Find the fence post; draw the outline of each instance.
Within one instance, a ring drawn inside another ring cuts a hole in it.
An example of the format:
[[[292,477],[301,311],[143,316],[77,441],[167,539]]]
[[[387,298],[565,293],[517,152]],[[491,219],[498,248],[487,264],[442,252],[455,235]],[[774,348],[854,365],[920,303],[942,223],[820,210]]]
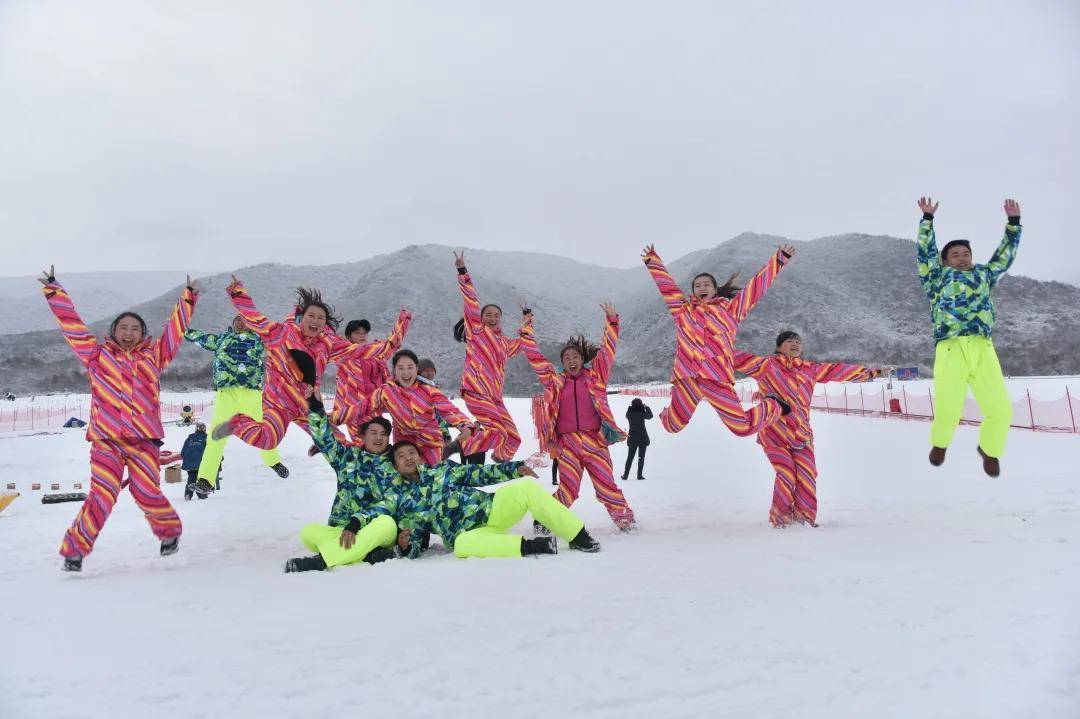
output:
[[[825,400],[826,406],[827,411],[831,410],[830,409],[828,401],[828,396],[827,389],[828,388],[823,385],[823,392]]]
[[[845,415],[849,413],[848,410],[848,393],[846,384],[843,385],[844,390],[845,408]]]
[[[886,388],[883,386],[881,391],[883,404],[882,409],[883,416],[888,417],[889,415],[889,408],[887,403],[886,394]]]
[[[932,393],[930,387],[928,387],[928,398],[930,403],[931,413],[931,419],[935,418],[935,411],[933,398]]]
[[[902,389],[903,401],[902,414],[906,419],[909,413],[908,410],[908,403],[906,395],[906,386],[903,386]]]
[[[865,414],[865,404],[864,391],[864,387],[860,385],[860,411]]]
[[[1066,386],[1066,399],[1069,409],[1070,417],[1072,428],[1073,433],[1077,432],[1076,422],[1075,420],[1074,411],[1072,407],[1071,397],[1068,386]]]
[[[1035,429],[1035,425],[1034,421],[1033,410],[1030,395],[1030,389],[1027,389],[1026,392],[1027,396],[1027,400],[1029,408],[1029,415],[1031,422],[1030,426],[1033,431]]]

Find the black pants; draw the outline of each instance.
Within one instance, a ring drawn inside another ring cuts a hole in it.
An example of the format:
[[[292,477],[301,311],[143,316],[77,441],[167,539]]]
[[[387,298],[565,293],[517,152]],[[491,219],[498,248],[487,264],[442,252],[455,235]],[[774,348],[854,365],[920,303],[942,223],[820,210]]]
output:
[[[628,451],[624,471],[621,477],[625,478],[629,475],[630,469],[636,452],[638,457],[637,470],[637,477],[642,479],[643,473],[643,467],[647,445],[641,444],[628,444]]]

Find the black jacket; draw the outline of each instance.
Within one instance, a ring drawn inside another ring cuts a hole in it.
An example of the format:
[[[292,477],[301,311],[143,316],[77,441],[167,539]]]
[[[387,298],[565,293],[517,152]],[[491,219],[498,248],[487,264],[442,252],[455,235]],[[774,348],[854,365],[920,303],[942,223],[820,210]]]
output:
[[[642,411],[635,411],[633,407],[628,408],[625,416],[629,423],[629,432],[627,442],[628,445],[648,446],[650,443],[649,435],[645,426],[645,421],[653,418],[653,414],[651,410],[648,406],[644,406]]]

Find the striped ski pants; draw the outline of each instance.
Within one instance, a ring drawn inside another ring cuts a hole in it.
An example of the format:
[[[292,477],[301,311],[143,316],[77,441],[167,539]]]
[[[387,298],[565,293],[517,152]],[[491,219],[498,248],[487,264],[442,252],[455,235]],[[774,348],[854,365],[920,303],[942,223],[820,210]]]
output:
[[[732,385],[704,379],[676,380],[672,386],[671,403],[660,414],[661,423],[667,432],[676,433],[685,428],[699,403],[704,399],[713,407],[723,422],[734,435],[742,437],[753,435],[780,418],[780,407],[774,400],[766,399],[748,410],[744,409]]]
[[[634,524],[634,514],[621,491],[615,483],[611,455],[601,433],[597,431],[562,434],[558,435],[558,450],[559,486],[554,497],[566,507],[571,507],[578,497],[583,474],[586,470],[591,478],[598,501],[605,507],[615,524],[621,528]]]

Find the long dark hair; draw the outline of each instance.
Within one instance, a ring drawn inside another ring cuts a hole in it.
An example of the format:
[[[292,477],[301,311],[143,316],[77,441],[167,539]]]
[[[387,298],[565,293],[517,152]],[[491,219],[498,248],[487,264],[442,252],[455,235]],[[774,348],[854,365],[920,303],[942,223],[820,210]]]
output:
[[[297,318],[303,315],[309,307],[316,306],[322,309],[326,315],[326,323],[336,332],[341,322],[341,318],[334,313],[333,307],[324,301],[319,290],[312,288],[300,287],[296,289],[297,302],[296,307],[296,314]]]
[[[466,322],[464,317],[456,322],[453,328],[453,333],[454,339],[458,342],[465,342],[467,339]],[[480,313],[482,317],[484,311],[490,307],[497,308],[501,314],[502,310],[499,305],[492,303],[484,305],[481,309]]]
[[[710,273],[704,272],[695,275],[691,282],[691,291],[693,288],[693,283],[698,279],[702,277],[708,277],[717,289],[717,296],[727,299],[734,298],[741,289],[737,284],[738,272],[733,273],[721,287],[715,277]]]
[[[560,362],[566,351],[572,349],[578,352],[582,358],[584,364],[588,364],[595,358],[599,351],[599,346],[591,342],[583,335],[577,335],[570,338],[564,345],[560,351]]]

